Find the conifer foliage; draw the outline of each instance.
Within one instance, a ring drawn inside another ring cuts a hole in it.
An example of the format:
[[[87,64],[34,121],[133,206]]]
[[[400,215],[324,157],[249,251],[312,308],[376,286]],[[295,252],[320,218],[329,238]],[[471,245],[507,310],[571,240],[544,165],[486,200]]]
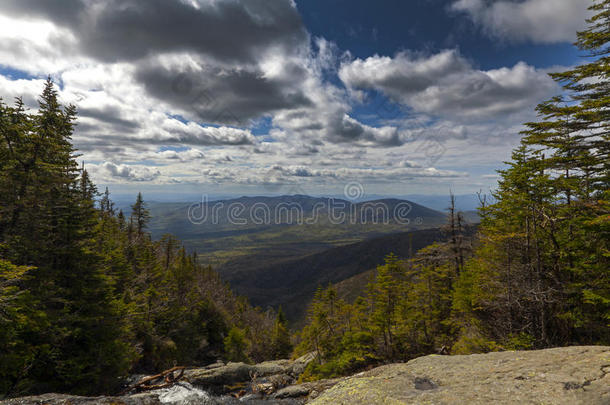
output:
[[[592,60],[569,71],[550,75],[564,87],[564,93],[536,107],[541,121],[528,123],[519,148],[515,150],[508,169],[501,171],[501,181],[495,196],[496,202],[482,209],[481,243],[476,260],[469,262],[468,273],[459,290],[459,306],[480,326],[476,333],[493,342],[505,343],[525,339],[534,347],[545,347],[575,343],[590,344],[609,342],[610,305],[610,54],[610,1],[604,0],[590,7],[597,14],[589,20],[589,28],[578,34],[577,46]],[[477,291],[477,284],[485,286],[487,291]]]
[[[490,204],[482,197],[480,212],[482,220],[474,239],[469,238],[451,199],[446,242],[435,244],[419,251],[413,259],[406,261],[391,256],[379,267],[366,295],[351,304],[338,299],[334,288],[320,289],[311,304],[308,323],[301,333],[297,353],[315,350],[319,360],[308,367],[304,379],[334,376],[371,364],[408,359],[430,353],[461,354],[513,349],[532,349],[575,344],[610,344],[610,30],[610,0],[595,2],[591,9],[597,14],[589,20],[589,28],[578,34],[577,46],[590,57],[590,62],[551,76],[563,86],[563,94],[537,106],[540,121],[527,123],[520,146],[515,149],[506,169],[499,171],[501,177]]]
[[[76,117],[74,106],[61,107],[54,85],[49,78],[40,99],[40,108],[35,112],[28,112],[20,99],[12,107],[0,102],[0,395],[13,396],[39,392],[110,393],[128,372],[151,372],[172,366],[174,362],[184,365],[199,364],[225,357],[224,338],[232,327],[239,328],[250,343],[246,355],[254,360],[273,358],[273,351],[264,345],[273,329],[275,315],[255,310],[244,300],[234,296],[210,268],[201,265],[170,234],[155,242],[146,231],[150,215],[142,195],[138,194],[130,216],[116,211],[108,190],[100,197],[86,170],[78,165],[71,139]]]
[[[389,361],[402,361],[423,355],[448,351],[455,338],[452,316],[453,291],[462,270],[462,264],[472,256],[472,229],[462,224],[461,214],[456,211],[452,199],[448,224],[445,229],[446,241],[433,244],[421,250],[410,260],[401,260],[393,254],[387,256],[384,265],[378,266],[365,295],[349,303],[338,297],[337,290],[331,285],[326,288],[319,288],[309,308],[308,323],[299,335],[300,342],[295,350],[297,355],[313,351],[318,354],[318,361],[310,364],[301,379],[305,380],[334,377],[356,371],[364,367]]]

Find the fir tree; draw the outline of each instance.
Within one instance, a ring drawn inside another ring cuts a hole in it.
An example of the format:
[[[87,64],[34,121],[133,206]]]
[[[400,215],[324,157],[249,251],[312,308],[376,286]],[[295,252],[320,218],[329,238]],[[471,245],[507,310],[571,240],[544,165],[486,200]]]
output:
[[[150,219],[150,213],[146,206],[141,193],[138,194],[136,201],[131,207],[132,210],[131,219],[138,237],[142,236],[147,226]]]
[[[281,307],[280,307],[278,311],[273,330],[271,342],[274,357],[279,358],[285,358],[289,357],[292,351],[292,346],[290,334],[287,327],[287,320]]]

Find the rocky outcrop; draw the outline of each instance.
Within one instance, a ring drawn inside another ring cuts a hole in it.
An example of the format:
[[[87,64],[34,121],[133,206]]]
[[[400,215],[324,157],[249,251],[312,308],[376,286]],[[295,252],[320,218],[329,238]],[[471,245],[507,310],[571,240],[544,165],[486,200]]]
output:
[[[252,404],[267,403],[272,404],[291,405],[304,403],[312,388],[303,395],[288,394],[275,398],[270,397],[273,393],[287,386],[294,384],[309,362],[316,357],[311,353],[294,360],[284,360],[270,361],[252,365],[241,363],[228,363],[218,362],[204,367],[188,369],[184,372],[183,379],[171,387],[152,391],[119,396],[87,397],[50,393],[42,395],[17,398],[4,401],[0,401],[0,405],[82,405],[105,404],[111,405],[203,404],[207,405]],[[130,386],[141,380],[143,376],[137,376],[128,381]]]
[[[557,348],[537,351],[503,352],[461,356],[443,356],[435,355],[418,358],[406,363],[382,366],[350,377],[295,384],[295,379],[314,356],[310,355],[294,361],[283,360],[251,365],[240,363],[218,363],[202,368],[188,370],[185,374],[190,383],[182,381],[170,388],[118,397],[97,397],[93,398],[54,394],[0,401],[0,405],[91,405],[95,404],[140,405],[173,404],[177,405],[200,404],[212,405],[217,404],[265,404],[294,405],[307,403],[319,405],[428,404],[529,404],[610,405],[610,347],[594,346]]]
[[[387,365],[349,377],[324,392],[310,403],[316,405],[420,404],[521,404],[610,405],[610,347],[571,347],[532,351],[509,352],[456,356],[428,356],[415,359],[407,363]]]
[[[278,390],[271,397],[276,399],[291,398],[306,398],[309,400],[316,398],[320,393],[328,389],[344,379],[345,378],[337,378],[335,379],[327,379],[299,384],[291,385]]]
[[[272,392],[280,388],[293,383],[304,370],[307,364],[314,359],[315,355],[311,353],[294,360],[285,360],[269,361],[253,365],[242,363],[229,363],[225,365],[217,365],[187,370],[185,374],[186,379],[194,385],[216,393],[231,391],[248,386],[256,391],[266,390]]]

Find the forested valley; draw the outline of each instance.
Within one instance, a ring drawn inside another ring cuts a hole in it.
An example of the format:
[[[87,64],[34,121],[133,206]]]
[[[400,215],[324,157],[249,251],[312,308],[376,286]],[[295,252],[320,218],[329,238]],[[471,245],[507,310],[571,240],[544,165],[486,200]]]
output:
[[[146,229],[151,216],[140,193],[128,213],[115,208],[108,188],[101,194],[91,180],[71,142],[77,119],[77,107],[61,105],[53,82],[49,79],[40,97],[38,111],[29,111],[19,98],[13,106],[0,102],[0,394],[9,397],[53,391],[81,394],[116,393],[128,374],[156,372],[177,365],[204,365],[219,360],[253,362],[317,353],[300,379],[304,381],[345,375],[379,364],[404,361],[428,354],[463,354],[576,345],[610,345],[610,63],[609,2],[601,2],[588,29],[578,34],[578,46],[592,57],[589,62],[551,76],[564,87],[564,94],[537,106],[540,121],[527,123],[520,146],[515,150],[491,197],[481,193],[480,222],[474,237],[450,198],[444,240],[426,247],[407,260],[391,255],[377,269],[363,295],[351,302],[339,298],[333,285],[319,287],[310,305],[306,327],[291,334],[283,310],[253,308],[246,298],[235,295],[216,273],[170,234],[154,241]]]

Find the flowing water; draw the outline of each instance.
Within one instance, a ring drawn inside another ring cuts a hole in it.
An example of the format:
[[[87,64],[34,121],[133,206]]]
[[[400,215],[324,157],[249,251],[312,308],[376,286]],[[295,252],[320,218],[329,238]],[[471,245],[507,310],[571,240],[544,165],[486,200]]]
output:
[[[292,405],[301,404],[301,401],[287,399],[281,400],[267,399],[263,399],[250,396],[245,397],[240,400],[227,396],[212,396],[207,392],[193,386],[186,382],[181,382],[171,387],[150,392],[158,395],[159,400],[162,404],[175,405],[238,405],[247,404],[254,405],[258,404],[265,405],[273,404]]]
[[[164,404],[177,405],[194,405],[198,404],[211,405],[216,403],[207,392],[192,386],[191,384],[184,382],[185,383],[180,383],[168,388],[155,391],[159,396],[159,401]]]

